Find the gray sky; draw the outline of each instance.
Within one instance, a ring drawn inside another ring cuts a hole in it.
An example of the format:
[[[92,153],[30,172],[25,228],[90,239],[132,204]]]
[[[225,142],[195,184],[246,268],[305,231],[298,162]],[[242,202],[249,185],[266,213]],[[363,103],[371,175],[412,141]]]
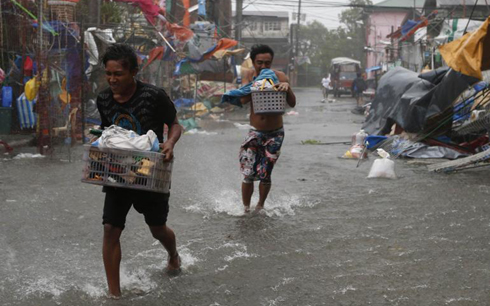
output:
[[[340,24],[338,18],[341,11],[346,9],[345,5],[347,5],[351,2],[348,0],[302,0],[301,14],[306,13],[306,22],[310,22],[316,20],[324,24],[329,29],[336,29]],[[290,12],[290,22],[296,22],[292,20],[292,13],[298,11],[298,0],[243,0],[243,4],[244,10],[255,11],[286,11]],[[377,3],[384,0],[376,0],[372,3]]]

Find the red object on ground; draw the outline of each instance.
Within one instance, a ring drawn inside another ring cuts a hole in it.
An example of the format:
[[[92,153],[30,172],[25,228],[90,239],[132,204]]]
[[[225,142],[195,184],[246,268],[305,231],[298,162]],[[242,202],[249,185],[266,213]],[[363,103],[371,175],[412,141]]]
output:
[[[484,145],[489,143],[489,137],[486,135],[484,135],[470,142],[466,142],[459,144],[459,146],[468,148],[474,151],[475,150],[480,147]]]
[[[7,143],[1,140],[0,139],[0,144],[4,146],[7,153],[9,153],[13,151],[13,148],[7,144]]]
[[[449,148],[459,152],[462,153],[468,154],[469,153],[475,153],[473,149],[469,147],[455,144],[451,144],[436,140],[437,139],[426,139],[422,142],[430,146],[439,146]]]

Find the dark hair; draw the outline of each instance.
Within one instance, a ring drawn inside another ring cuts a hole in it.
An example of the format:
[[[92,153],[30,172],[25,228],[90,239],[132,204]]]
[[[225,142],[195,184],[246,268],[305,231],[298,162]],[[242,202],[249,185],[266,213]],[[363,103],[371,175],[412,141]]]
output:
[[[102,61],[105,66],[108,61],[112,60],[116,61],[120,61],[123,67],[128,69],[132,71],[138,68],[137,56],[135,51],[129,45],[116,43],[117,44],[110,45],[107,49],[102,57]]]
[[[250,54],[250,57],[253,63],[255,59],[257,54],[270,53],[273,59],[274,55],[274,51],[267,45],[257,44],[252,46]]]

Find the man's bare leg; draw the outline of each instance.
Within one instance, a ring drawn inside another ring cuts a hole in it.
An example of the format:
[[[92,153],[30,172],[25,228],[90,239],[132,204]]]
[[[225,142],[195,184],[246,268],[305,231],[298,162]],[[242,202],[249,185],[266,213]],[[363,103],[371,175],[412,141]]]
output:
[[[107,279],[109,292],[109,296],[113,298],[118,298],[121,296],[120,281],[120,272],[121,252],[120,237],[123,229],[113,226],[109,224],[104,224],[103,249],[103,260]]]
[[[271,188],[271,183],[266,183],[260,182],[259,187],[259,199],[258,203],[256,207],[256,210],[260,210],[264,208],[264,205]]]
[[[241,187],[242,195],[242,201],[245,208],[245,212],[249,212],[250,210],[250,205],[252,196],[254,189],[254,183],[252,182],[247,183],[243,182],[242,183],[242,189]]]
[[[167,271],[171,272],[180,270],[180,261],[176,246],[176,238],[174,233],[168,226],[164,225],[162,226],[149,226],[150,230],[152,234],[155,239],[159,240],[166,250],[169,256],[167,267]]]
[[[357,99],[357,105],[358,107],[362,107],[364,103],[362,96],[359,96]],[[359,95],[361,95],[360,93]]]

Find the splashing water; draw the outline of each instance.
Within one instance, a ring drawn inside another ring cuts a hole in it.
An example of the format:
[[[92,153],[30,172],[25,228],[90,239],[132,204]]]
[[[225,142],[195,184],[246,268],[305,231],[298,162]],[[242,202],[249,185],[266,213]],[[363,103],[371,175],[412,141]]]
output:
[[[235,217],[244,215],[244,209],[239,191],[233,190],[222,190],[219,194],[205,202],[195,203],[185,207],[186,211],[194,213],[203,214],[205,218],[209,218],[214,213],[230,215]],[[269,217],[279,217],[281,218],[288,215],[295,215],[298,208],[305,207],[314,207],[320,202],[316,201],[312,201],[302,196],[285,194],[279,195],[271,195],[267,200],[263,214]],[[252,203],[256,203],[259,197],[255,194],[252,198]]]

